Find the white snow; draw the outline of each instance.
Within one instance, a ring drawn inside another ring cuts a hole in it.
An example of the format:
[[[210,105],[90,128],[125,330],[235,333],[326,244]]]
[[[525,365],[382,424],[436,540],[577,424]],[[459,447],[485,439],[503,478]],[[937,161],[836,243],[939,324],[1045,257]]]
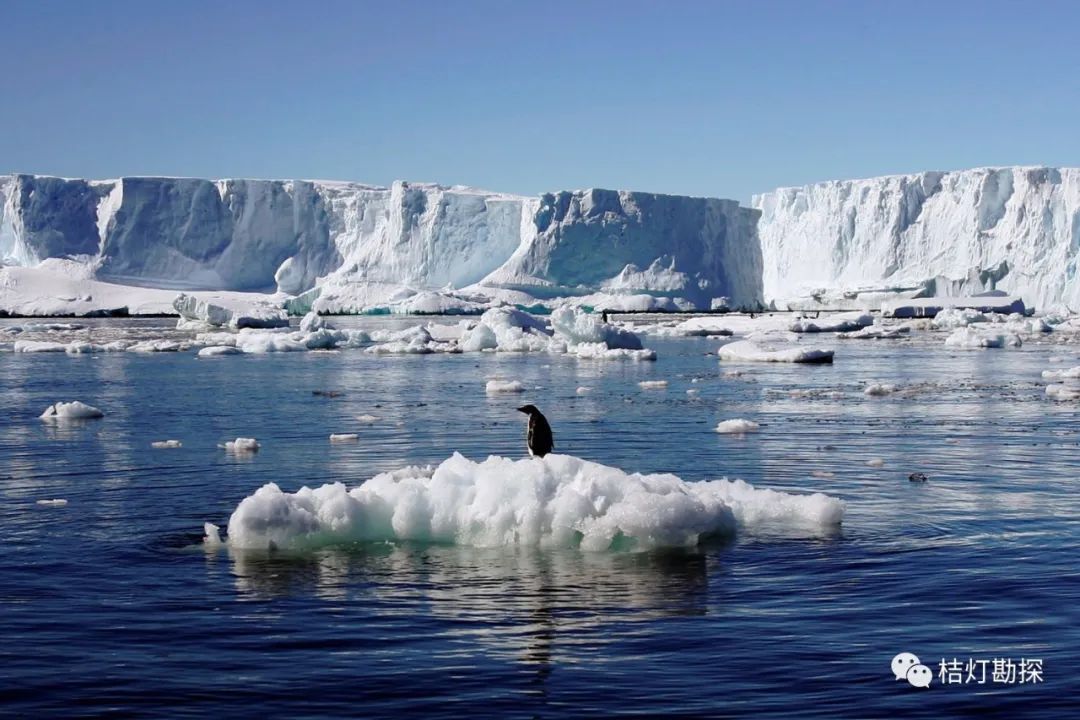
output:
[[[744,419],[737,418],[723,421],[716,426],[715,432],[723,434],[744,434],[758,431],[760,427],[759,423]]]
[[[39,418],[46,420],[67,419],[94,419],[104,417],[104,413],[97,408],[77,400],[69,402],[58,402],[48,407]]]
[[[493,456],[478,464],[456,453],[437,467],[411,467],[380,474],[350,491],[341,482],[287,493],[271,482],[241,501],[229,519],[227,543],[233,548],[306,550],[359,541],[436,541],[478,546],[578,547],[586,551],[639,550],[655,547],[696,545],[703,537],[731,535],[739,527],[773,527],[815,534],[841,523],[845,504],[824,494],[798,495],[756,489],[742,481],[720,480],[688,483],[673,475],[640,475],[561,454],[517,461]],[[221,539],[209,522],[204,529],[209,544]]]

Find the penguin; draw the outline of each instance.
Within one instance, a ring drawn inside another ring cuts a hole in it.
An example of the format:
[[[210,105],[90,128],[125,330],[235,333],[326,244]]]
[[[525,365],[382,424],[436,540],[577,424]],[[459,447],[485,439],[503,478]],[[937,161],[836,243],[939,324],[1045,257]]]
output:
[[[520,412],[527,414],[529,417],[527,435],[527,446],[531,457],[542,457],[552,451],[554,447],[553,435],[549,424],[544,416],[534,405],[529,404],[516,409]]]

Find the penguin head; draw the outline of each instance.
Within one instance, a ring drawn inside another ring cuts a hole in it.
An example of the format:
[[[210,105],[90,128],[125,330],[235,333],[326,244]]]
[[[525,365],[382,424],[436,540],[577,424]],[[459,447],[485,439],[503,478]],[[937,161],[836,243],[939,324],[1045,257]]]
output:
[[[532,404],[528,404],[521,407],[517,408],[518,411],[526,414],[531,415],[540,411]]]

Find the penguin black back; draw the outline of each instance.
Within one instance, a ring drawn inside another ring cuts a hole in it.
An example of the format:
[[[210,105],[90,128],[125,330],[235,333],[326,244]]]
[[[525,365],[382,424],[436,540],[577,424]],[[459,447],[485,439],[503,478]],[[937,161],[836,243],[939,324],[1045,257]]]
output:
[[[527,447],[531,456],[542,457],[551,452],[554,448],[553,434],[549,424],[543,414],[533,405],[529,404],[516,409],[529,416],[527,435]]]

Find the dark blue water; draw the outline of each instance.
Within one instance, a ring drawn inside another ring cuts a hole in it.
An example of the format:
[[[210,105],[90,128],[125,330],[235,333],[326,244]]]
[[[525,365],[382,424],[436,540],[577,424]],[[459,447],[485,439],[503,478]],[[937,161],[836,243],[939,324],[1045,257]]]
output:
[[[1047,402],[1038,376],[1061,347],[951,353],[936,343],[848,342],[832,366],[742,366],[742,377],[724,377],[708,339],[649,340],[660,356],[656,363],[599,362],[545,355],[371,356],[358,351],[198,359],[188,354],[0,355],[0,713],[13,716],[380,716],[577,718],[587,715],[849,717],[940,717],[979,714],[1071,718],[1080,710],[1080,570],[1075,549],[1080,535],[1080,449],[1076,405]],[[202,522],[224,524],[239,501],[269,480],[286,490],[340,480],[351,485],[403,465],[439,463],[456,450],[474,459],[523,455],[521,400],[533,400],[548,413],[561,451],[633,471],[672,472],[688,480],[738,476],[762,488],[830,493],[849,503],[842,530],[817,537],[772,530],[742,533],[733,541],[692,549],[615,553],[385,543],[335,548],[299,555],[202,549]],[[1042,659],[1042,683],[942,684],[936,676],[940,659]],[[57,426],[36,419],[46,405],[74,398],[106,410],[103,420]],[[893,680],[889,660],[902,650],[916,653],[936,674],[929,690]],[[484,380],[496,374],[544,388],[521,396],[485,396]],[[759,421],[761,432],[741,438],[711,432],[718,421],[735,417]],[[258,437],[263,449],[251,458],[230,457],[216,445],[238,436]],[[873,399],[861,394],[864,380],[895,383],[908,393]],[[359,432],[356,444],[329,445],[332,432]],[[641,391],[643,379],[669,379],[668,390]],[[180,450],[152,450],[151,440],[183,440]],[[69,500],[62,508],[35,504],[51,497]],[[930,477],[926,483],[908,482],[916,470]]]

